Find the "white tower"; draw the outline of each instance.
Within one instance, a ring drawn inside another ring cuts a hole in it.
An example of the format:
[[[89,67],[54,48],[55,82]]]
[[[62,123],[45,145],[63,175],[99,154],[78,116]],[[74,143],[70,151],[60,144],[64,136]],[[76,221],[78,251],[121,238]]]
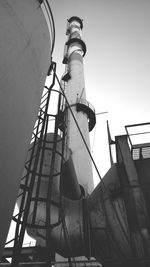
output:
[[[68,107],[68,146],[71,150],[72,154],[72,158],[74,165],[76,175],[80,184],[84,188],[85,194],[90,193],[93,189],[93,181],[91,159],[84,142],[85,141],[90,150],[89,133],[93,128],[96,122],[94,110],[90,103],[86,101],[86,96],[84,78],[83,62],[83,58],[86,52],[86,48],[85,44],[81,38],[81,31],[83,27],[82,21],[79,17],[73,16],[68,21],[67,29],[68,41],[66,42],[65,53],[63,63],[66,64],[66,72],[62,79],[65,83],[66,92],[66,96],[70,106],[70,110]],[[77,127],[76,122],[77,122],[80,129],[84,138],[84,141]]]

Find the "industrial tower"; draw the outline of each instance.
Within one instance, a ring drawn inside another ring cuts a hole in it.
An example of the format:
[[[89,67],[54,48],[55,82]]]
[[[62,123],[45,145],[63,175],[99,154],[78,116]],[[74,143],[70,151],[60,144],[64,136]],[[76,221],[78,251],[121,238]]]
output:
[[[65,72],[60,83],[56,73],[56,63],[52,61],[52,53],[54,45],[55,34],[54,21],[48,0],[25,0],[6,0],[0,2],[0,33],[3,38],[0,51],[1,96],[0,100],[1,122],[2,129],[0,139],[1,154],[0,169],[0,215],[0,248],[1,260],[0,267],[9,266],[15,267],[22,266],[78,266],[129,267],[150,267],[150,183],[149,179],[150,167],[150,142],[142,143],[131,142],[133,136],[138,134],[134,132],[129,133],[131,128],[148,127],[150,123],[131,125],[126,126],[126,135],[117,136],[112,140],[108,129],[109,144],[111,160],[111,167],[102,179],[99,173],[100,183],[93,191],[93,182],[91,161],[95,164],[90,152],[89,133],[95,125],[96,121],[94,109],[86,99],[83,66],[83,58],[86,52],[86,46],[81,37],[83,22],[79,17],[74,16],[69,19],[67,25],[67,35],[68,39],[65,45],[65,51],[63,61],[65,65]],[[6,242],[6,248],[4,245],[12,215],[15,226],[14,237]],[[36,245],[25,247],[23,245],[26,230],[36,241]],[[66,261],[58,262],[55,254],[61,255]],[[49,76],[50,84],[43,87],[46,77]],[[114,160],[111,151],[113,145],[115,149],[116,160]],[[17,202],[18,210],[13,214],[14,203]],[[56,83],[60,86],[57,90]],[[84,257],[84,262],[81,258],[77,257]],[[12,260],[10,264],[8,257]]]

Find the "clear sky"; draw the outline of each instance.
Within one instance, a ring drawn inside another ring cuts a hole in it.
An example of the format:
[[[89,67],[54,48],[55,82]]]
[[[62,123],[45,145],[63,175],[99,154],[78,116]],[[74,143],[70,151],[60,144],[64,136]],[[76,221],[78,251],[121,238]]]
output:
[[[64,44],[66,40],[66,23],[67,19],[74,15],[83,19],[84,26],[83,31],[83,39],[87,46],[87,53],[84,59],[85,81],[87,94],[87,98],[95,108],[97,112],[108,111],[108,114],[97,116],[97,124],[96,128],[91,135],[91,144],[94,158],[99,168],[100,172],[103,176],[109,166],[108,152],[108,148],[106,136],[106,120],[109,120],[112,137],[116,135],[125,134],[124,125],[150,121],[150,36],[150,0],[58,0],[49,0],[54,17],[56,30],[56,41],[53,59],[58,63],[58,75],[60,78],[64,71],[64,65],[61,64],[63,55]]]

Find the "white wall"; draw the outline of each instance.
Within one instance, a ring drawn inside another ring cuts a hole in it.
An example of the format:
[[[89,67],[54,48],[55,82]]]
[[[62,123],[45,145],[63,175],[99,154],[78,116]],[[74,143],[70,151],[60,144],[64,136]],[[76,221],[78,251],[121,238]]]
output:
[[[1,0],[0,3],[0,84],[0,241],[0,255],[1,255],[12,215],[21,176],[32,131],[36,118],[40,101],[40,99],[48,68],[50,56],[50,38],[46,22],[39,4],[37,0]]]

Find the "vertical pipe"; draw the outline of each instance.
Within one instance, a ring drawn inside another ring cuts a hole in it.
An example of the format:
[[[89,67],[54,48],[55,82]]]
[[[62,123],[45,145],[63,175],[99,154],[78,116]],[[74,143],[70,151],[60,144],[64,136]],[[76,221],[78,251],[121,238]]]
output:
[[[81,38],[82,21],[77,17],[73,17],[68,20],[68,26],[67,33],[69,36],[68,42],[66,43],[68,46],[67,54],[68,62],[68,68],[71,79],[68,80],[66,91],[66,95],[70,106],[75,117],[87,144],[90,148],[89,133],[88,122],[88,118],[87,114],[81,111],[77,111],[77,100],[82,99],[86,102],[86,96],[84,79],[83,60],[83,56],[85,52],[85,45]],[[82,139],[69,109],[68,110],[68,145],[72,152],[72,158],[77,178],[78,178],[78,182],[82,185],[84,189],[86,194],[91,192],[93,189],[93,184],[92,169],[91,160]]]

